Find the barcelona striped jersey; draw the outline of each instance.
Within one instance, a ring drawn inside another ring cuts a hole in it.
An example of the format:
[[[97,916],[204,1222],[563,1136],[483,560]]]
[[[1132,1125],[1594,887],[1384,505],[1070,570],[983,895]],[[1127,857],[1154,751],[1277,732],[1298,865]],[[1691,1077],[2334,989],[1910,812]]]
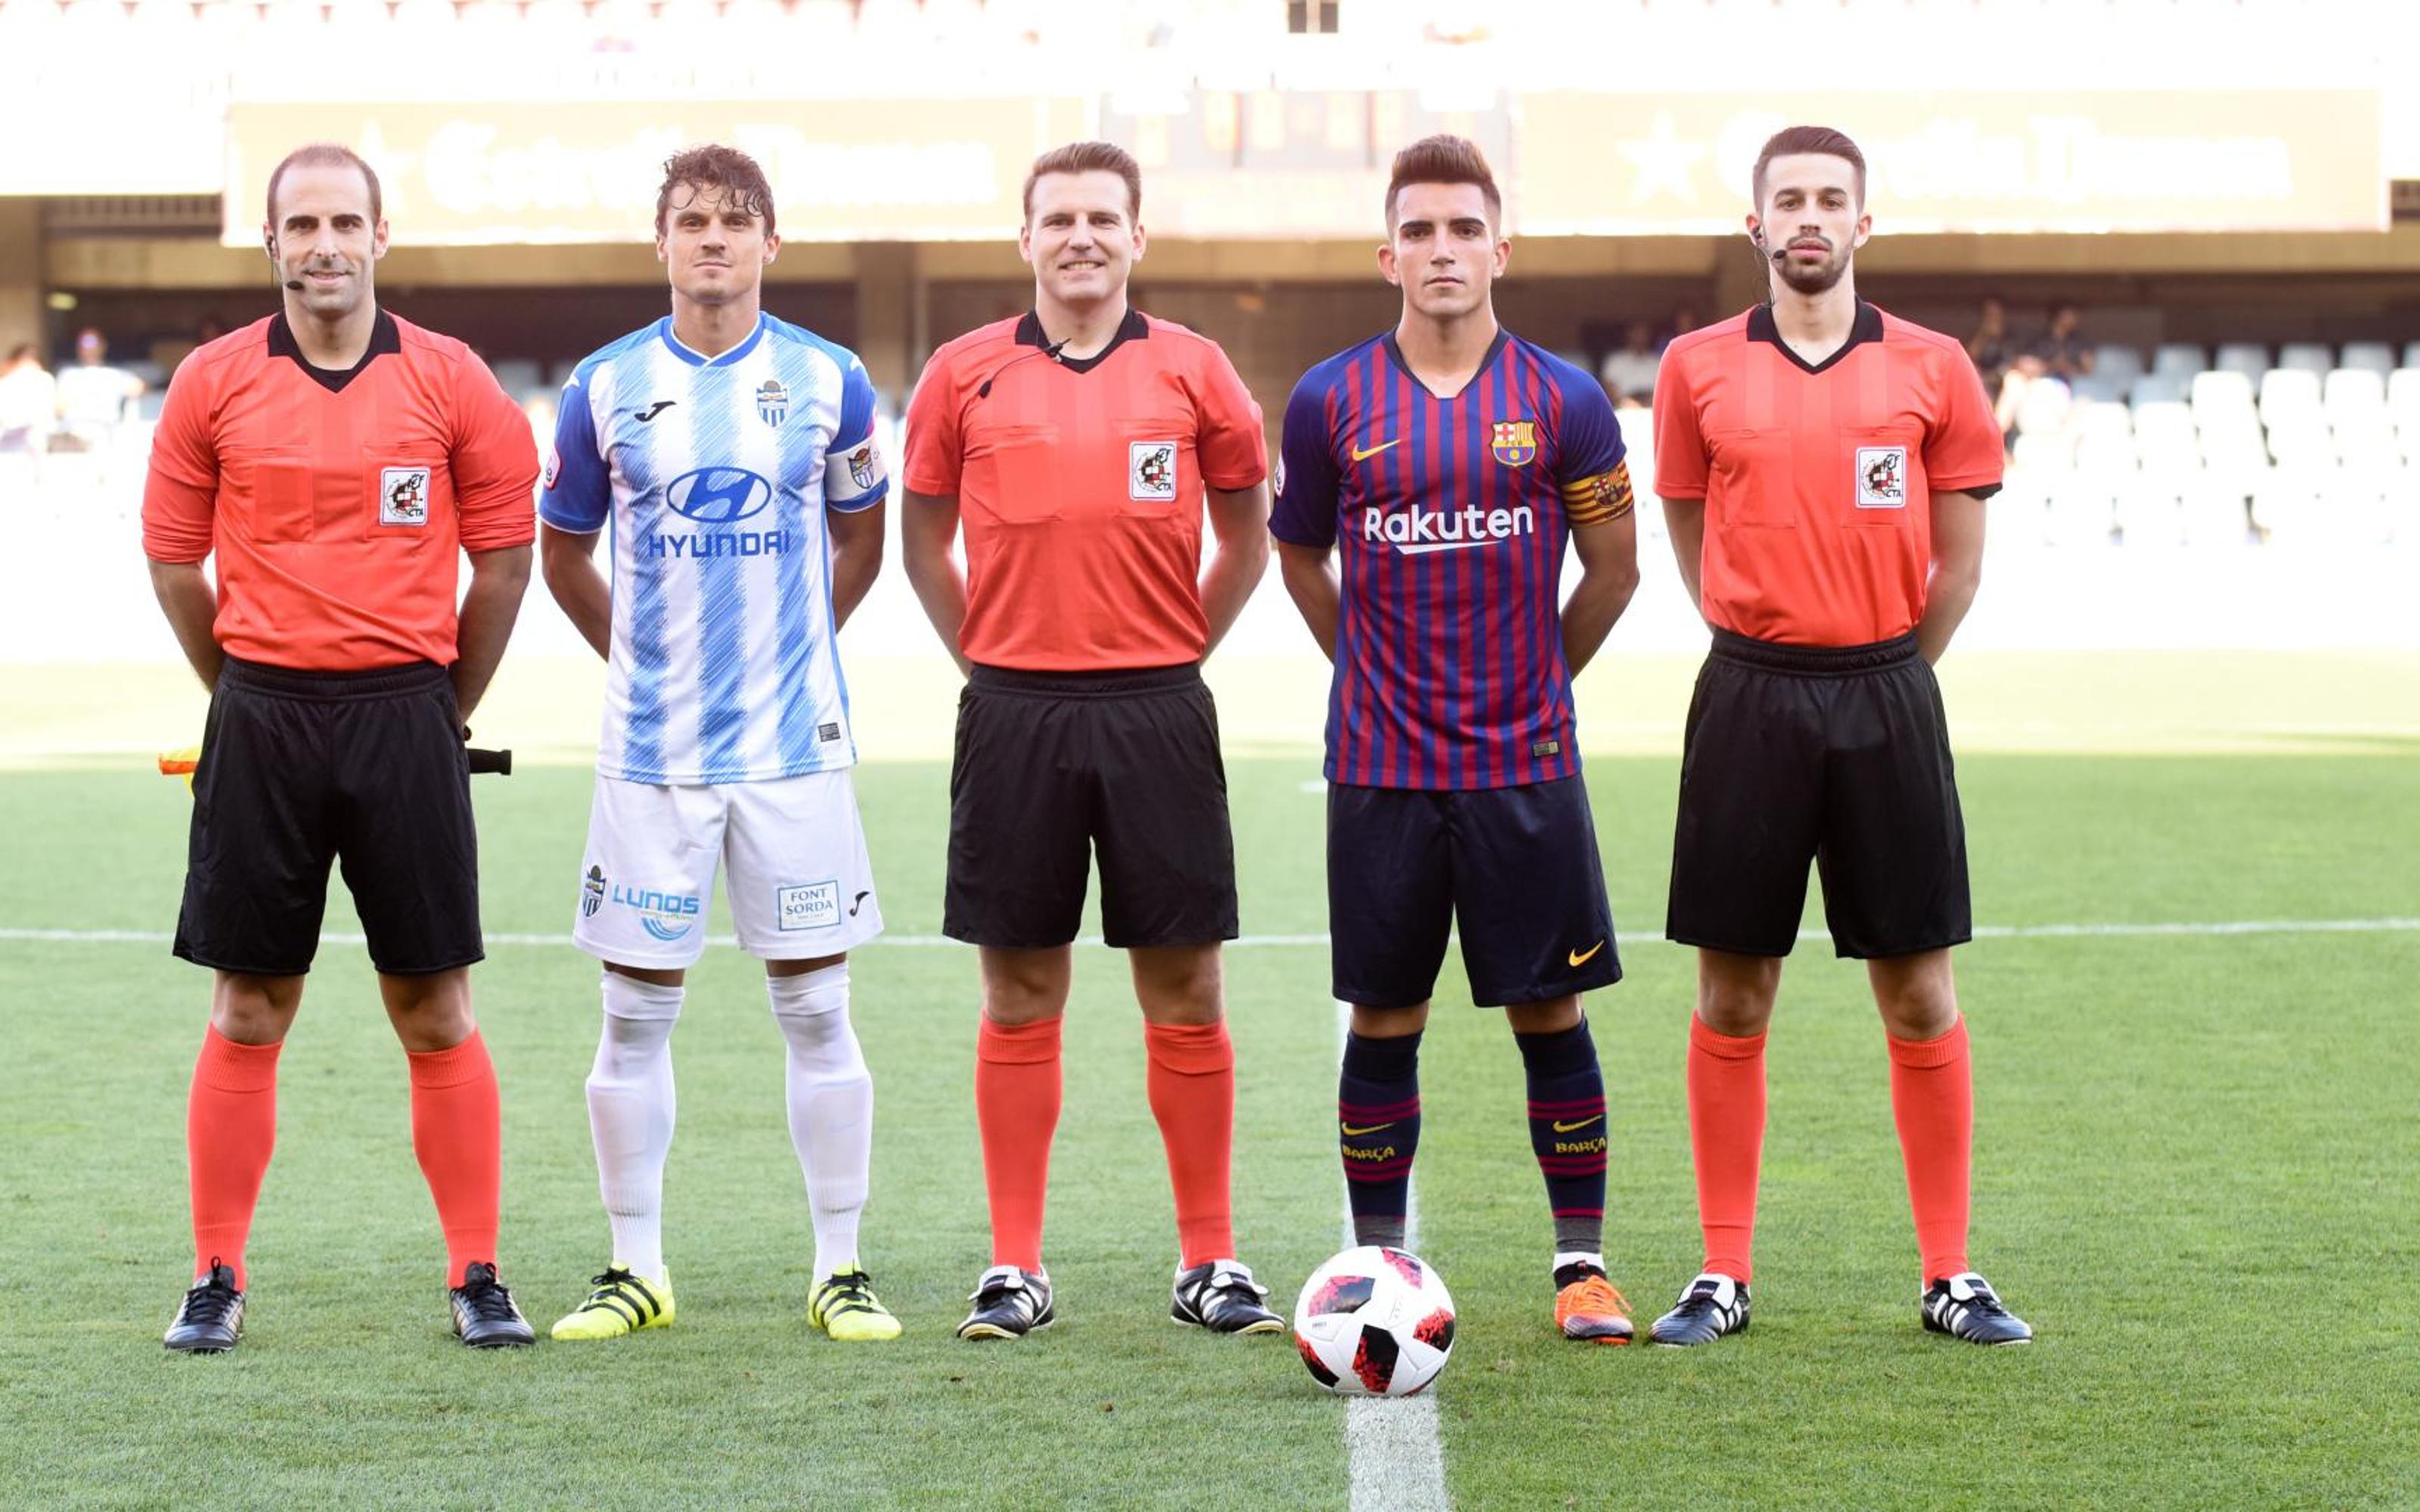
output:
[[[1452,398],[1437,398],[1412,374],[1390,332],[1320,363],[1297,383],[1284,416],[1272,533],[1289,544],[1339,548],[1342,594],[1326,732],[1326,775],[1331,782],[1391,788],[1482,789],[1553,780],[1579,771],[1569,670],[1561,646],[1559,590],[1570,528],[1618,519],[1634,506],[1622,440],[1608,399],[1593,377],[1528,342],[1500,332],[1474,378]]]
[[[846,767],[856,760],[846,688],[838,659],[826,510],[856,512],[884,500],[888,471],[873,433],[876,392],[852,352],[770,316],[760,316],[756,330],[732,349],[709,359],[680,345],[668,317],[609,345],[580,363],[564,393],[553,449],[546,463],[539,515],[556,529],[589,533],[611,525],[613,614],[609,681],[598,769],[605,776],[657,784],[712,784],[771,779]]]

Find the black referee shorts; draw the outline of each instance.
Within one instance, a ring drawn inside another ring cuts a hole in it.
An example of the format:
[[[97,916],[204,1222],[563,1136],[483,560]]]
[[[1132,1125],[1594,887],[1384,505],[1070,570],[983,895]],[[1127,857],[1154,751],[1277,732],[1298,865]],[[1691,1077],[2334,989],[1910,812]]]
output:
[[[1857,958],[1901,956],[1964,943],[1973,933],[1965,841],[1944,709],[1936,679],[1911,635],[1876,644],[1834,648],[1779,645],[1716,630],[1712,653],[1700,671],[1687,721],[1667,928],[1675,942],[1750,955],[1786,956],[1792,949],[1804,911],[1808,861],[1820,869],[1826,918],[1838,955]]]
[[[1432,791],[1332,784],[1327,798],[1327,877],[1333,994],[1342,1002],[1367,1008],[1406,1008],[1428,1001],[1456,923],[1474,1004],[1486,1008],[1543,1002],[1616,983],[1621,975],[1585,782],[1577,775],[1544,782],[1491,789]]]
[[[227,659],[212,697],[194,785],[188,871],[174,948],[176,955],[204,965],[249,975],[287,976],[307,972],[319,940],[331,860],[339,860],[377,970],[403,976],[445,970],[482,960],[475,833],[453,687],[445,670],[426,662],[364,672],[319,672]]]
[[[955,733],[943,930],[952,938],[997,948],[1047,948],[1072,942],[1079,928],[1091,857],[1098,853],[1105,942],[1117,949],[1209,943],[1236,937],[1238,917],[1232,834],[1215,706],[1196,666],[1148,670],[1041,673],[976,666],[961,696]]]

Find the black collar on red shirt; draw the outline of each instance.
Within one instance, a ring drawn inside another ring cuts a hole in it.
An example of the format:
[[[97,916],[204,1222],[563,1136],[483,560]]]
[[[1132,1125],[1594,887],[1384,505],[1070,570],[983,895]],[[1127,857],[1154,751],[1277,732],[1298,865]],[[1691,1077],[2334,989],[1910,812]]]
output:
[[[1053,360],[1071,372],[1085,373],[1097,366],[1126,341],[1148,339],[1148,323],[1140,312],[1130,306],[1109,343],[1098,352],[1086,358],[1057,356]],[[1030,310],[1019,321],[1015,337],[1016,344],[1048,350],[1051,347],[1036,313]]]
[[[302,354],[283,312],[273,316],[269,328],[268,348],[271,355],[290,358],[308,375],[332,393],[339,393],[381,354],[398,354],[402,351],[398,325],[382,308],[377,312],[369,345],[359,361],[349,368],[341,370],[320,368],[311,363]]]
[[[1381,339],[1392,366],[1426,390],[1428,385],[1411,368],[1401,349],[1395,332],[1389,330]],[[1510,332],[1499,325],[1499,329],[1473,373],[1473,380],[1491,366],[1510,339]],[[1469,390],[1466,382],[1465,389],[1457,392],[1455,397]]]
[[[1771,343],[1795,365],[1809,374],[1822,374],[1844,359],[1861,344],[1883,341],[1885,333],[1881,314],[1875,306],[1859,300],[1849,337],[1839,347],[1819,363],[1808,363],[1780,337],[1770,302],[1760,304],[1749,311],[1745,332],[1748,340]]]

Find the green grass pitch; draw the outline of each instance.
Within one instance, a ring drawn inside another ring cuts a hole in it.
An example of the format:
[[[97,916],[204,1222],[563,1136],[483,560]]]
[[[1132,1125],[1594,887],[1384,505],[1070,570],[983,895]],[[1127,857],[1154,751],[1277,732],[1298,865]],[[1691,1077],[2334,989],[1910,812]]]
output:
[[[1335,1506],[1348,1500],[1342,1403],[1316,1391],[1282,1339],[1210,1339],[1165,1321],[1173,1227],[1122,962],[1080,947],[1047,1242],[1063,1322],[1020,1346],[970,1347],[950,1336],[986,1250],[970,1083],[976,987],[968,950],[892,943],[855,958],[856,1013],[878,1088],[868,1261],[908,1333],[895,1346],[833,1346],[806,1326],[807,1214],[782,1119],[780,1048],[752,962],[710,951],[675,1045],[682,1098],[666,1219],[681,1322],[624,1343],[474,1356],[445,1334],[437,1228],[409,1148],[404,1072],[357,946],[328,945],[282,1067],[281,1137],[253,1243],[254,1303],[243,1350],[221,1360],[169,1357],[157,1342],[186,1273],[181,1099],[203,1021],[207,980],[155,943],[29,939],[0,939],[13,1071],[0,1081],[1,1500],[27,1504]],[[1463,1325],[1438,1395],[1448,1488],[1460,1506],[2405,1506],[2420,1501],[2419,1119],[2418,933],[1983,938],[1959,957],[1978,1068],[1975,1258],[2041,1335],[2028,1350],[1979,1351],[1924,1335],[1881,1037],[1858,971],[1810,943],[1792,961],[1776,1024],[1755,1329],[1706,1351],[1583,1350],[1552,1336],[1544,1205],[1520,1117],[1520,1068],[1497,1017],[1450,1007],[1464,989],[1450,964],[1425,1059],[1419,1246],[1453,1287]],[[1980,922],[1997,925],[2420,918],[2420,761],[2409,741],[2381,735],[2307,754],[1968,754],[1962,762]],[[495,945],[474,983],[505,1089],[505,1274],[542,1330],[607,1257],[581,1091],[595,1038],[595,967],[564,945]],[[1236,1180],[1239,1242],[1281,1302],[1339,1242],[1342,1204],[1331,1131],[1336,1026],[1320,948],[1272,944],[1226,957],[1241,1081]],[[186,798],[124,758],[0,775],[0,926],[163,932],[174,918]],[[1608,1258],[1642,1321],[1666,1306],[1699,1257],[1681,1077],[1691,963],[1652,940],[1626,946],[1627,980],[1590,1004],[1613,1102]],[[555,935],[568,928],[589,776],[560,765],[479,784],[489,930]],[[1315,762],[1297,754],[1232,764],[1247,933],[1316,934],[1324,918]],[[861,787],[892,931],[937,934],[947,773],[906,761],[863,767]],[[1675,776],[1669,758],[1600,755],[1588,767],[1620,923],[1658,927]]]

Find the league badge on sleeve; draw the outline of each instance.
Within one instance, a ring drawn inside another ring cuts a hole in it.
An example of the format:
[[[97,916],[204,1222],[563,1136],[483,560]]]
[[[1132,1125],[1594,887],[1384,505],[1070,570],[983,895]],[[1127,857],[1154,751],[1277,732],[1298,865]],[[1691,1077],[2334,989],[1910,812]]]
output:
[[[1902,509],[1906,507],[1907,448],[1903,446],[1857,447],[1855,454],[1855,501],[1860,509]]]
[[[1535,457],[1538,449],[1535,422],[1527,420],[1495,422],[1492,428],[1491,450],[1496,459],[1504,466],[1516,468],[1525,466]]]
[[[425,466],[388,467],[381,471],[380,489],[380,523],[384,526],[420,527],[427,525],[430,486],[430,469]]]

